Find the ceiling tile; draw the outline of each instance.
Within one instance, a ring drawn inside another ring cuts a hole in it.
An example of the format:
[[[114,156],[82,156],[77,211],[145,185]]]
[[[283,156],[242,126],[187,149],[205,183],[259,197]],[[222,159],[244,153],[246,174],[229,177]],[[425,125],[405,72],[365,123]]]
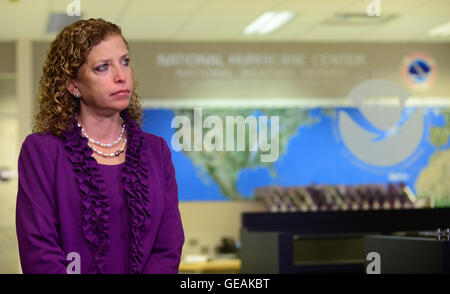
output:
[[[347,26],[329,25],[322,23],[337,13],[359,13],[364,14],[367,6],[372,0],[220,0],[80,0],[83,18],[100,17],[120,25],[127,40],[172,40],[187,41],[191,40],[214,41],[268,41],[341,40],[382,41],[429,40],[450,41],[447,37],[438,39],[428,36],[428,30],[450,20],[450,0],[381,0],[381,15],[396,14],[396,19],[377,26]],[[26,38],[37,40],[52,40],[55,34],[48,35],[44,33],[51,12],[64,12],[71,0],[21,0],[14,2],[3,0],[0,4],[0,40],[12,40]],[[260,15],[269,10],[277,11],[288,10],[296,13],[296,17],[285,25],[271,34],[262,36],[243,35],[243,29]]]

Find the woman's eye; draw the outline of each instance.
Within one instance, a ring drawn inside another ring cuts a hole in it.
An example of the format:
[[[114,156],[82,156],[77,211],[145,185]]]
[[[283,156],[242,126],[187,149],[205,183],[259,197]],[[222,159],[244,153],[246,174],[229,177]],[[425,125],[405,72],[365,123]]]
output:
[[[107,68],[108,64],[104,64],[96,68],[97,71],[105,71]]]
[[[100,72],[103,72],[107,70],[109,65],[108,63],[104,64],[103,64],[97,67],[96,70]],[[122,63],[124,64],[122,65],[129,66],[130,59],[128,58],[124,59],[123,59]]]

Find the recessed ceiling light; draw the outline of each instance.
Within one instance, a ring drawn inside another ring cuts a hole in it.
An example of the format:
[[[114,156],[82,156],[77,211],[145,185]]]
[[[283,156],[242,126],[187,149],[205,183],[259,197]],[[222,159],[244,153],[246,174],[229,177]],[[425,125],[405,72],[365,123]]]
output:
[[[348,26],[348,25],[352,26],[367,25],[380,25],[391,21],[398,16],[395,14],[388,14],[386,13],[380,16],[374,17],[369,16],[365,13],[345,12],[338,12],[327,18],[322,21],[323,24],[330,25],[344,25]]]
[[[47,33],[57,33],[66,26],[71,24],[81,19],[82,16],[69,16],[65,13],[61,13],[53,12],[50,15],[49,20],[47,26]]]
[[[244,30],[244,34],[248,35],[251,34],[268,34],[274,31],[292,19],[295,15],[295,13],[288,11],[274,12],[270,11],[263,14],[254,21],[247,26]]]

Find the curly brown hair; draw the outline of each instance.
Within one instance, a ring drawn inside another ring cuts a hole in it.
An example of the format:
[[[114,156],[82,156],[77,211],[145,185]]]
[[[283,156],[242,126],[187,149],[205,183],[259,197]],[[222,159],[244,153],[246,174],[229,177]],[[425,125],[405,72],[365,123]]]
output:
[[[67,90],[67,86],[70,81],[77,78],[80,67],[87,61],[87,57],[91,49],[102,41],[113,35],[117,35],[121,36],[125,43],[129,51],[129,46],[122,34],[120,27],[101,18],[97,19],[92,18],[88,20],[80,20],[64,28],[56,37],[51,44],[47,52],[47,56],[43,66],[43,73],[40,80],[35,110],[33,126],[33,133],[40,132],[51,132],[56,136],[60,137],[70,124],[75,114],[78,114],[80,110],[80,101],[76,98]],[[133,69],[132,70],[134,88],[129,104],[126,110],[131,118],[141,127],[143,122],[143,114],[141,101],[136,91],[137,83]]]

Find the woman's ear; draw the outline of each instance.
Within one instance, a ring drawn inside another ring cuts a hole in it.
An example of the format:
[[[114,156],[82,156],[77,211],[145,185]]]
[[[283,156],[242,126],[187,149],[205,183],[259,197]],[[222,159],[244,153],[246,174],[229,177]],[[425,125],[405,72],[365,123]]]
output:
[[[79,89],[76,86],[75,81],[71,80],[70,80],[67,85],[66,87],[69,92],[70,93],[74,96],[78,98],[81,96]]]

